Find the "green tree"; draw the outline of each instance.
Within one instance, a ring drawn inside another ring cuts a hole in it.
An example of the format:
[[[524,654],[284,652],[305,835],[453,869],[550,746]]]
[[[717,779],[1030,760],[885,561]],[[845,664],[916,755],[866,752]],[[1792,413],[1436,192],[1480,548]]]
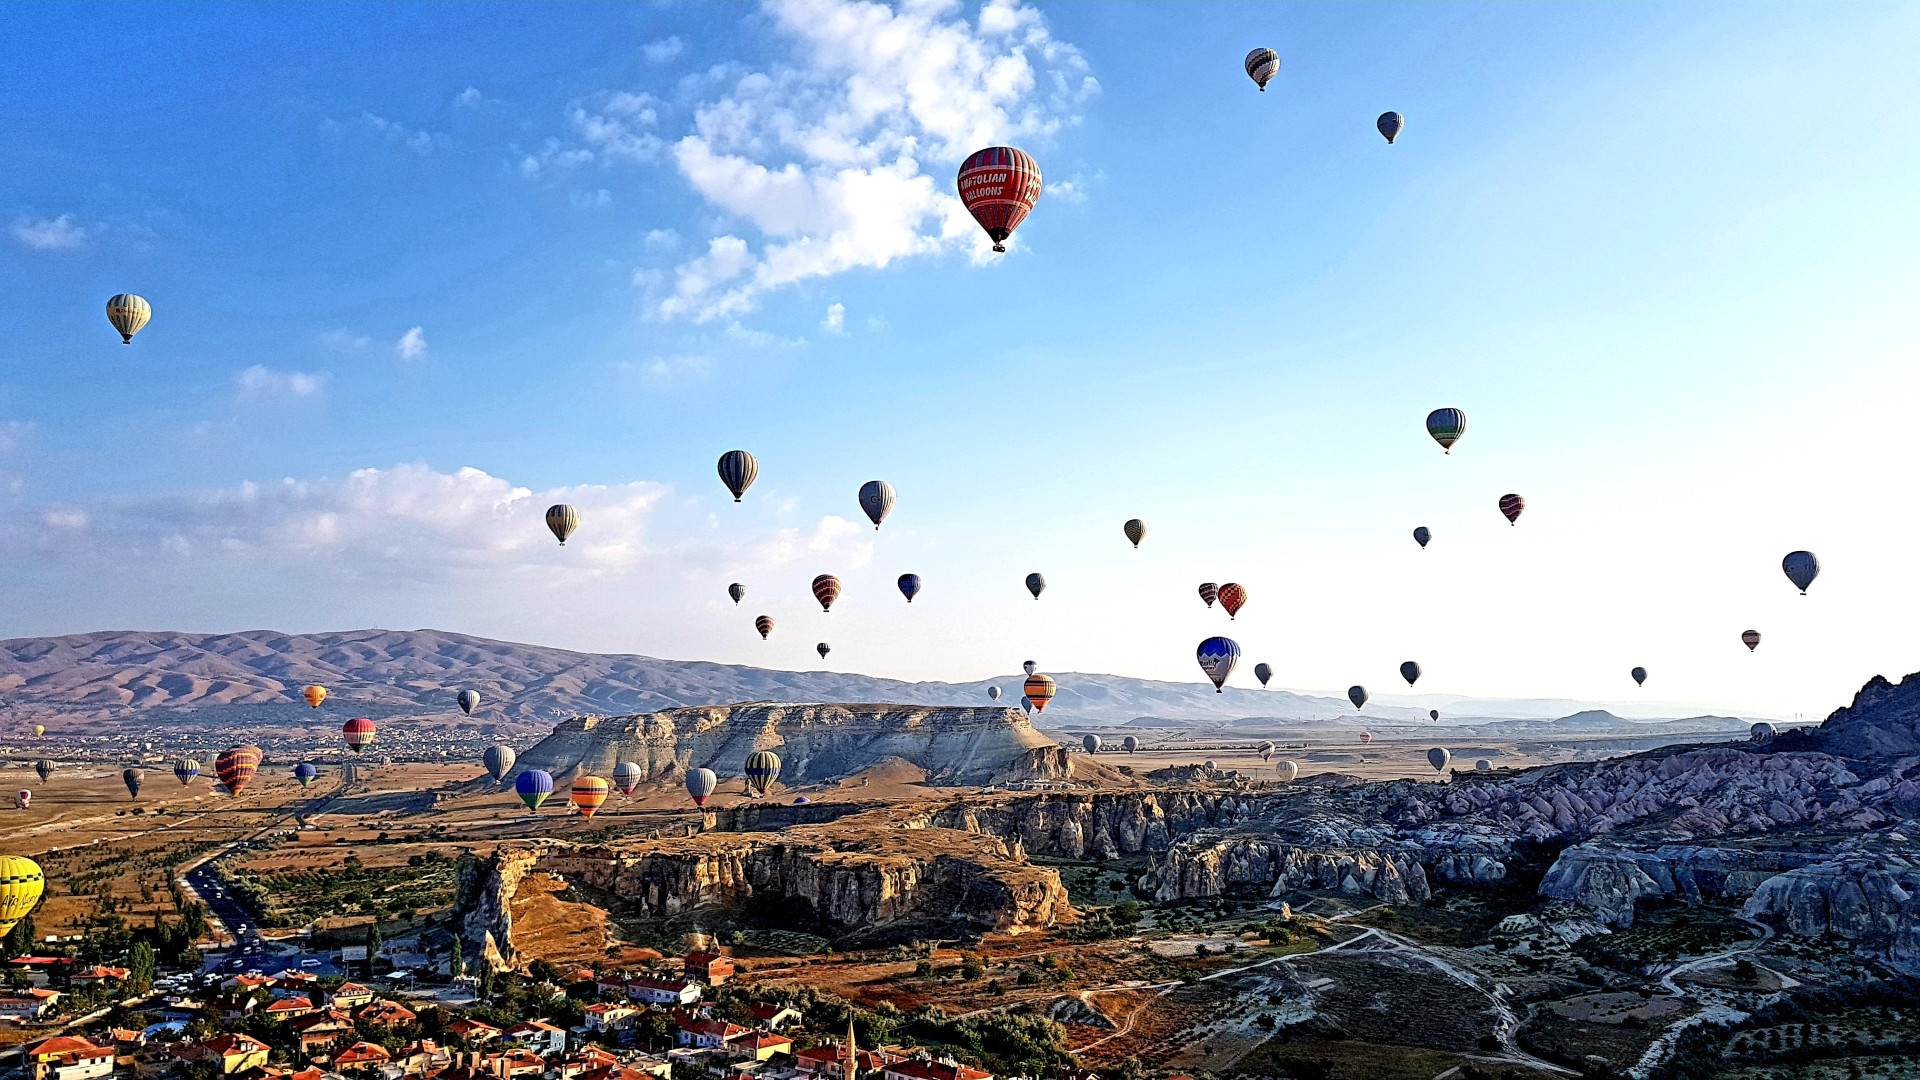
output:
[[[124,984],[127,991],[134,996],[145,994],[151,987],[155,964],[155,950],[147,942],[135,942],[129,954],[128,965],[128,975]]]
[[[463,941],[461,936],[456,933],[453,938],[451,949],[450,974],[455,977],[465,976],[466,971],[463,954]]]
[[[30,953],[37,935],[32,914],[28,914],[20,919],[0,943],[0,955],[7,959]]]
[[[483,1001],[490,999],[493,995],[495,979],[495,974],[490,964],[483,964],[480,971],[478,992],[479,998]]]
[[[367,938],[368,958],[368,976],[373,975],[374,965],[383,946],[383,941],[377,924],[370,927]]]
[[[980,978],[985,972],[985,963],[979,954],[970,952],[963,955],[962,972],[963,979],[970,981]]]

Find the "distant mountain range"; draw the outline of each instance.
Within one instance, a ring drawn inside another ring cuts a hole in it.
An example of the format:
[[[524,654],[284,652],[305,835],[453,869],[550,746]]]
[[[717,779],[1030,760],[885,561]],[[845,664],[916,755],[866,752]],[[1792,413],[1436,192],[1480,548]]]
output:
[[[35,718],[132,719],[157,710],[225,724],[309,716],[299,691],[312,682],[330,688],[328,713],[349,709],[360,714],[459,720],[453,695],[465,688],[483,695],[476,720],[546,730],[559,720],[585,713],[623,715],[686,706],[763,701],[941,706],[988,704],[988,686],[1000,686],[1005,704],[1018,704],[1024,675],[1018,672],[970,683],[910,682],[847,673],[773,670],[748,666],[576,652],[433,630],[291,634],[265,630],[225,634],[117,631],[0,641],[0,719],[30,722]],[[1398,697],[1370,702],[1362,715],[1341,697],[1231,687],[1217,695],[1208,685],[1070,672],[1054,674],[1059,692],[1040,720],[1048,727],[1142,725],[1254,728],[1299,723],[1428,724],[1427,708],[1441,708],[1444,723],[1471,726],[1505,720],[1540,721],[1576,712],[1554,723],[1557,730],[1639,726],[1605,712],[1579,713],[1583,703]],[[1739,726],[1733,718],[1704,718]]]

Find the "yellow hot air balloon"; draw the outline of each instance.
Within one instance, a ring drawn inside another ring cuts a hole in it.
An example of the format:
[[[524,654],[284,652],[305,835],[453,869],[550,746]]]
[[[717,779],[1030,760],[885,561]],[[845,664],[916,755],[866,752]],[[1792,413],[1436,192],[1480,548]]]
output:
[[[46,730],[44,725],[36,724],[31,727],[34,737],[40,737],[44,736]]]
[[[316,708],[320,706],[329,693],[325,687],[316,684],[306,686],[303,690],[303,697],[310,706]]]
[[[132,336],[145,326],[151,318],[151,310],[147,301],[141,297],[133,294],[117,294],[109,299],[105,310],[110,322],[123,337],[123,344],[131,345]]]
[[[44,879],[41,867],[31,859],[18,856],[0,857],[0,936],[6,935],[23,918],[30,914],[39,903],[44,889]]]

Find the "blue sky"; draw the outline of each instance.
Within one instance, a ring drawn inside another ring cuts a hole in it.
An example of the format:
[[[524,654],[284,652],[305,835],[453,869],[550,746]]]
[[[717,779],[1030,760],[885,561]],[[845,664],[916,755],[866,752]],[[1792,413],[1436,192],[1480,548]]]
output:
[[[1227,630],[1291,688],[1389,687],[1400,660],[1419,659],[1434,693],[1574,697],[1787,714],[1831,709],[1871,674],[1916,668],[1909,419],[1915,376],[1916,8],[1892,5],[857,5],[819,0],[802,5],[146,6],[132,29],[117,8],[41,5],[10,10],[0,56],[10,136],[0,147],[0,536],[11,571],[0,636],[128,627],[206,630],[431,626],[563,646],[807,668],[828,639],[834,668],[913,678],[983,678],[1035,656],[1047,667],[1198,680],[1194,644]],[[950,196],[959,157],[995,141],[1033,152],[1048,187],[1007,257],[991,257]],[[758,455],[762,477],[740,507],[726,500],[713,461],[734,446]],[[155,321],[123,349],[101,311],[119,290],[149,298]],[[861,522],[853,494],[875,476],[899,489],[900,507],[878,535]],[[1232,626],[1193,594],[1199,580],[1244,582],[1253,599]],[[1441,404],[1468,411],[1469,435],[1448,458],[1420,425]],[[1827,565],[1810,597],[1795,595],[1777,562],[1805,546]],[[556,548],[538,515],[561,498],[582,509],[579,539]],[[1239,58],[1261,44],[1284,58],[1269,92],[1256,93]],[[814,608],[805,583],[825,571],[848,582],[831,616]],[[1391,148],[1372,129],[1386,108],[1409,119]],[[927,580],[910,609],[891,586],[908,569]],[[1530,504],[1511,529],[1494,507],[1511,490]],[[1137,553],[1119,535],[1132,515],[1153,528]],[[1038,603],[1020,585],[1030,569],[1052,582]]]

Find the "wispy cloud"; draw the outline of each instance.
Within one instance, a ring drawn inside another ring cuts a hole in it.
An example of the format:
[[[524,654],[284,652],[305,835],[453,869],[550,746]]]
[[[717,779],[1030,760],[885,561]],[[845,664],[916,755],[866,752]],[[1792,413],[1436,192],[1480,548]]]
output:
[[[431,154],[435,149],[449,147],[453,144],[449,135],[416,129],[368,112],[362,114],[363,121],[376,131],[386,136],[389,141],[401,143],[414,153],[424,156]]]
[[[307,373],[271,370],[261,365],[254,365],[240,372],[234,379],[242,400],[260,400],[289,397],[308,397],[317,395],[324,391],[329,377],[323,373]]]
[[[9,229],[16,240],[32,248],[45,251],[70,250],[83,246],[88,240],[89,230],[75,223],[72,214],[62,214],[55,218],[24,216],[17,218]]]
[[[830,334],[840,335],[845,333],[845,318],[846,312],[844,304],[837,302],[829,306],[823,319],[821,325],[822,330]]]
[[[606,207],[612,202],[612,194],[608,189],[603,188],[587,191],[569,191],[569,201],[574,207],[582,209],[594,209]]]
[[[453,102],[454,106],[461,108],[477,108],[483,101],[483,95],[478,88],[470,86],[454,97]]]
[[[641,47],[641,53],[649,63],[658,64],[667,63],[679,57],[686,50],[685,42],[677,36],[670,37],[647,43]]]
[[[372,346],[372,339],[365,335],[357,334],[345,328],[340,328],[323,332],[320,336],[321,344],[327,348],[344,351],[362,351]]]
[[[402,359],[413,360],[425,357],[428,348],[422,327],[415,326],[404,333],[395,346],[396,354]]]
[[[678,246],[680,238],[677,232],[671,229],[652,229],[644,236],[644,243],[648,250],[659,251],[670,250]]]

